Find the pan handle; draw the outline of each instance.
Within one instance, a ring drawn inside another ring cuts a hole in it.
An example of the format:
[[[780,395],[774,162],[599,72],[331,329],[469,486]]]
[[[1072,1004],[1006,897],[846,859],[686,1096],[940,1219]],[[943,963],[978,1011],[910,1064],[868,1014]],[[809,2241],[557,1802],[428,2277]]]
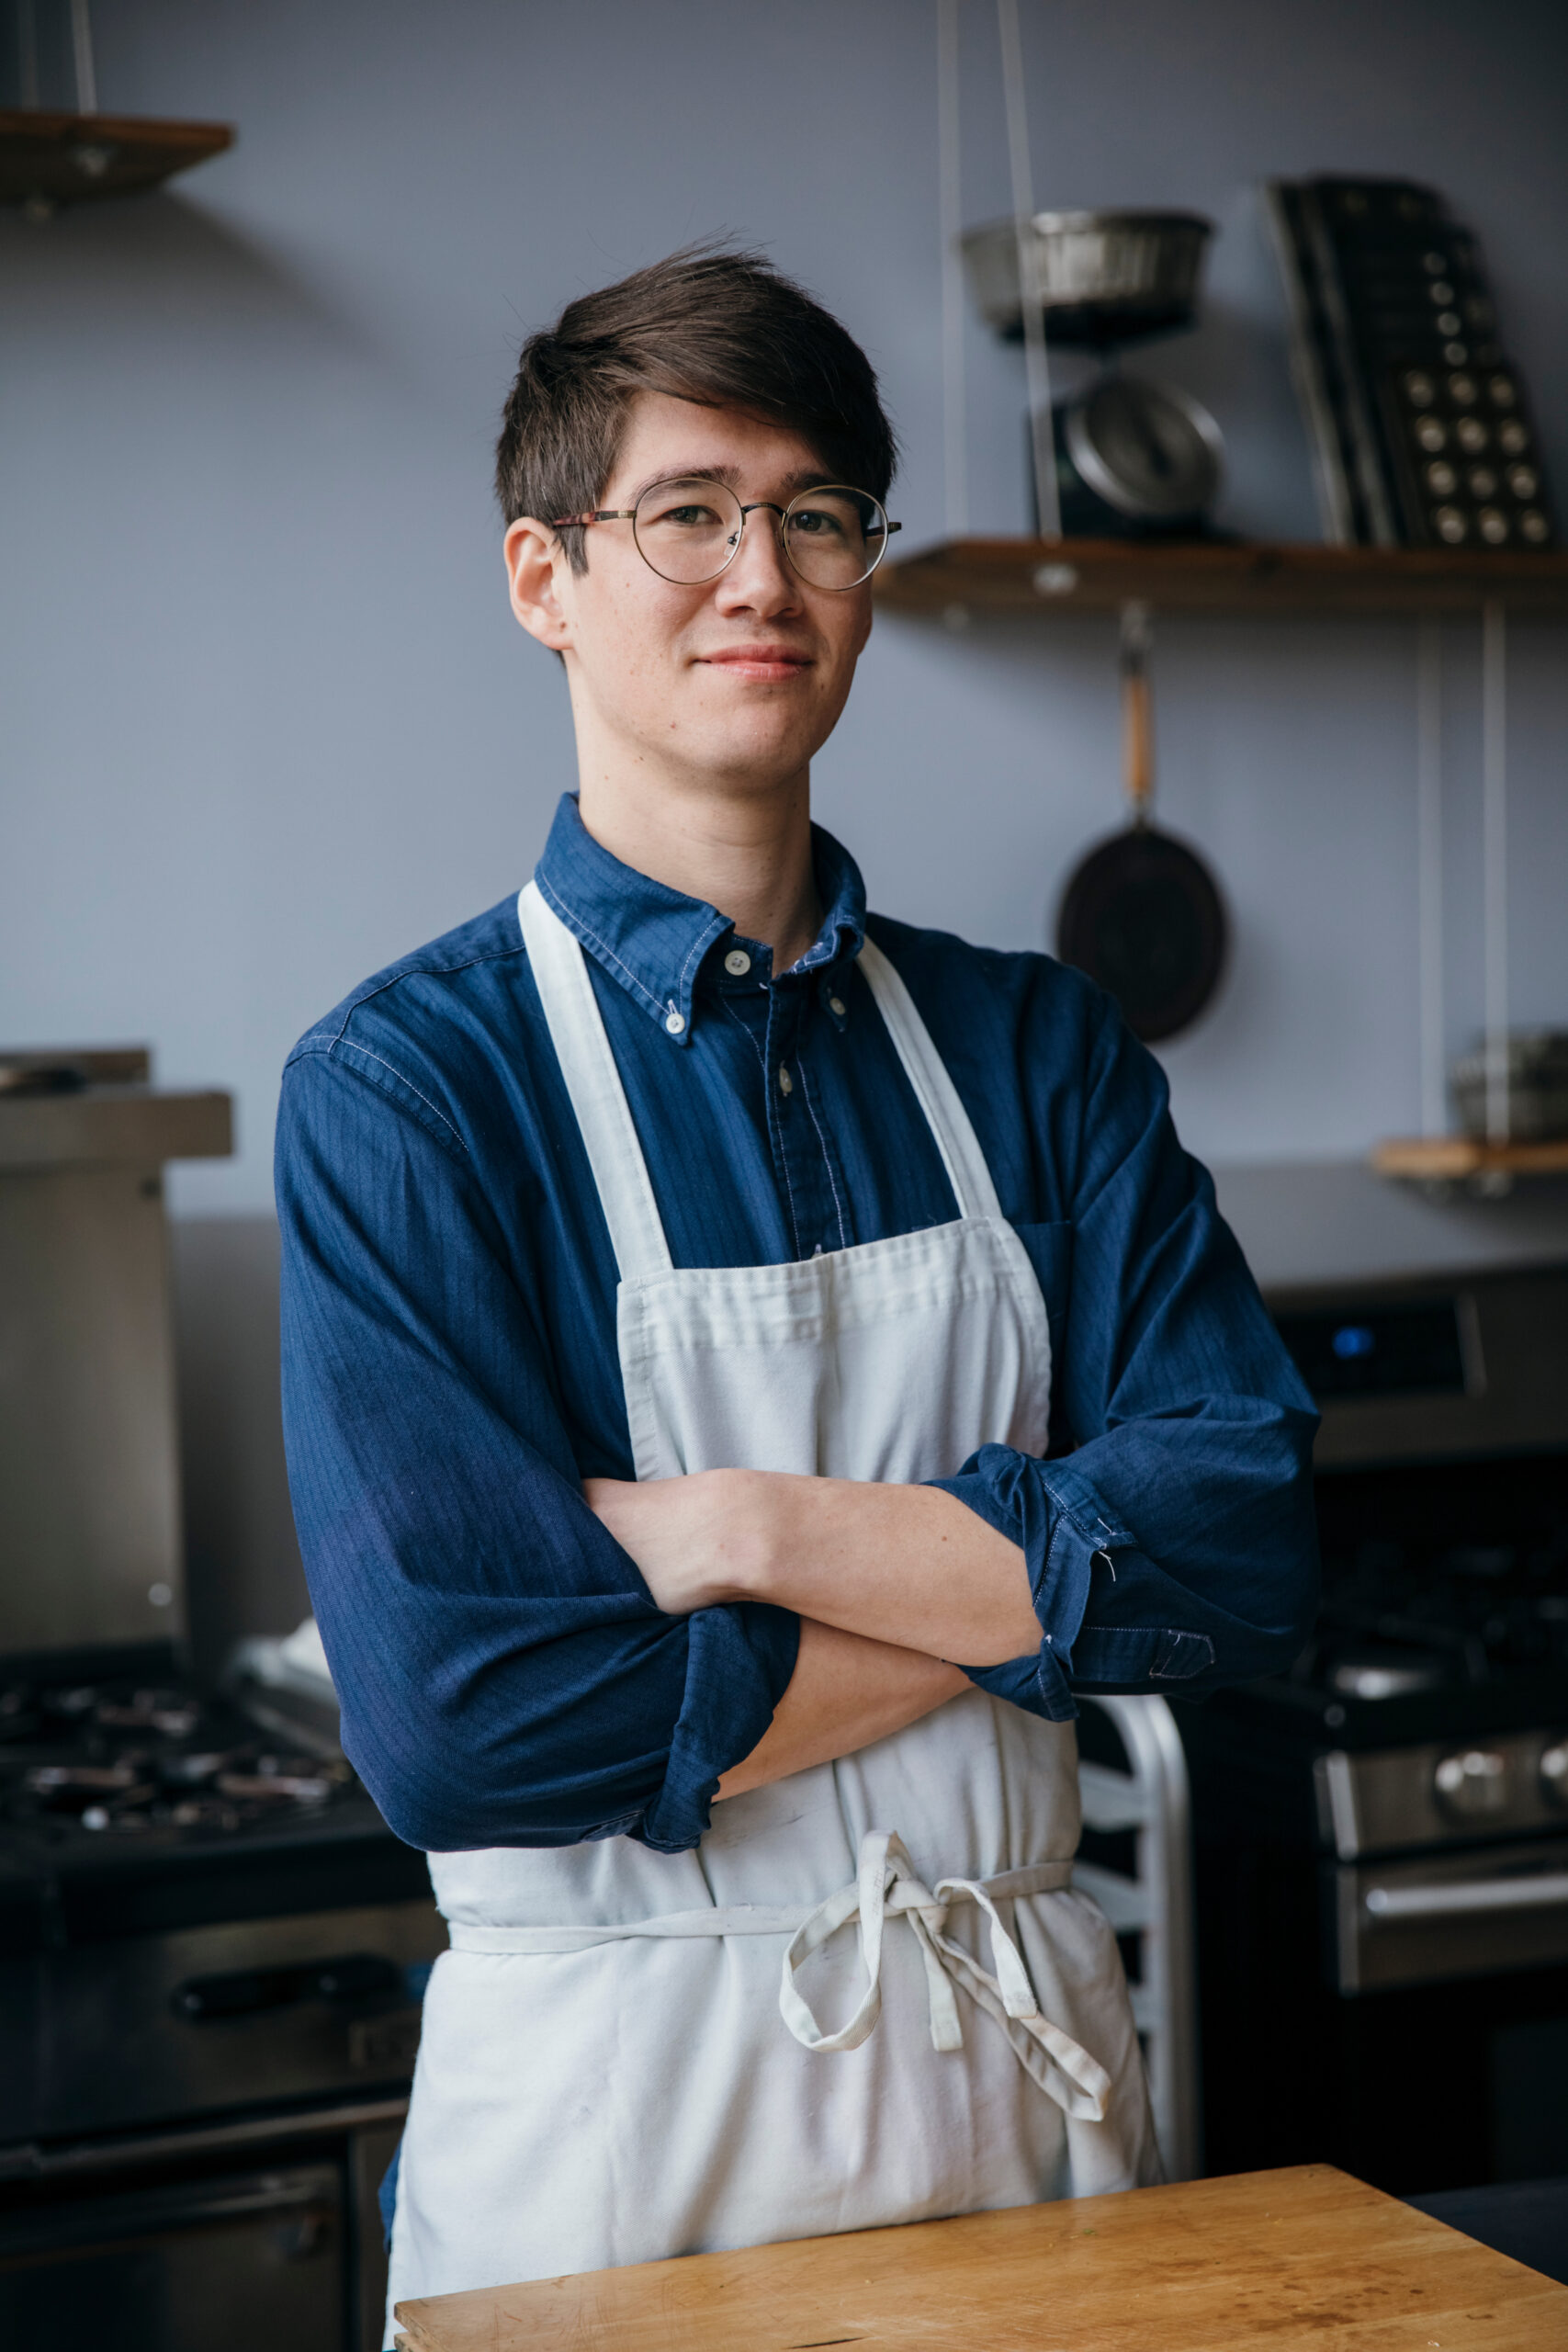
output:
[[[1122,692],[1124,778],[1135,827],[1149,822],[1154,788],[1154,766],[1151,695],[1147,664],[1152,637],[1152,610],[1146,603],[1131,601],[1122,605],[1121,615],[1121,671]]]

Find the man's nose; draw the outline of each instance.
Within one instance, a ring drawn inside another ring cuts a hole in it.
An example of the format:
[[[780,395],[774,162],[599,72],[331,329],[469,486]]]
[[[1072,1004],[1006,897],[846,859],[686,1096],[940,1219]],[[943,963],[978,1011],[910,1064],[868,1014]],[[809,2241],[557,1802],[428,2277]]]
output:
[[[750,609],[770,614],[799,606],[799,582],[784,556],[780,539],[780,518],[770,504],[751,508],[743,515],[740,543],[735,557],[715,584],[721,610]]]

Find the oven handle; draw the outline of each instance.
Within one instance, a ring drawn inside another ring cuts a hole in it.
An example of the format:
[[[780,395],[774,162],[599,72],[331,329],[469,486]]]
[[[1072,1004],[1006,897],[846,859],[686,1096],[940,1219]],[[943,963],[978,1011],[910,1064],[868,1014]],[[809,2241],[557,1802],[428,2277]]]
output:
[[[379,1954],[354,1953],[301,1964],[231,1972],[184,1980],[170,1996],[175,2016],[193,2024],[239,2018],[313,1999],[345,2005],[368,1995],[382,1995],[403,1988],[406,1972]]]
[[[1568,1903],[1568,1871],[1554,1871],[1525,1877],[1501,1878],[1409,1887],[1371,1886],[1362,1897],[1365,1910],[1377,1922],[1430,1919],[1470,1914],[1542,1908]]]

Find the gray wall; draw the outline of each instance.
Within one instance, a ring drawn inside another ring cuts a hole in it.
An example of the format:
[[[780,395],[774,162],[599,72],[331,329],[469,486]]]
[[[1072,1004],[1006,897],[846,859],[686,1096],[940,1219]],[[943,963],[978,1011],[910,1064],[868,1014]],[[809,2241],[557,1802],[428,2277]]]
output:
[[[579,290],[715,229],[758,240],[846,316],[879,367],[908,453],[897,503],[910,547],[942,530],[933,8],[929,0],[451,0],[440,10],[399,0],[96,0],[100,98],[107,108],[232,119],[239,146],[165,195],[31,225],[0,218],[1,1040],[153,1040],[164,1072],[233,1087],[243,1147],[235,1161],[175,1170],[175,1208],[204,1218],[265,1217],[276,1071],[293,1036],[368,969],[517,886],[573,767],[560,678],[507,616],[487,481],[494,421],[522,332]],[[1252,190],[1265,174],[1362,167],[1430,178],[1479,231],[1566,491],[1568,14],[1553,0],[1022,0],[1039,200],[1191,205],[1219,222],[1205,326],[1143,361],[1191,385],[1221,416],[1233,449],[1226,522],[1249,534],[1311,535],[1309,471],[1283,358],[1281,307]],[[1224,1162],[1344,1159],[1416,1120],[1414,643],[1409,627],[1170,622],[1156,649],[1162,808],[1219,865],[1237,920],[1235,965],[1213,1017],[1167,1055],[1185,1139]],[[860,854],[876,905],[1005,944],[1038,944],[1067,865],[1119,813],[1112,634],[1107,623],[1002,623],[957,636],[886,617],[818,778],[821,813]],[[1562,776],[1568,679],[1559,632],[1514,628],[1510,725],[1515,1017],[1561,1016],[1568,997],[1568,800]],[[190,1383],[196,1532],[254,1475],[214,1399],[243,1419],[269,1409],[264,1227],[254,1242],[187,1236],[180,1266],[203,1356]],[[1447,629],[1451,1042],[1467,1042],[1478,1020],[1474,632]],[[1022,525],[1021,359],[970,328],[970,509],[976,528]],[[992,218],[1009,202],[993,9],[964,0],[964,216]],[[246,1558],[287,1550],[275,1492],[255,1466]]]
[[[716,228],[760,240],[845,314],[874,353],[904,436],[906,547],[941,529],[934,8],[925,0],[449,2],[439,10],[398,0],[96,0],[100,96],[107,107],[232,119],[239,146],[160,198],[0,228],[0,486],[6,844],[0,865],[0,1033],[33,1040],[152,1038],[169,1072],[231,1083],[241,1099],[241,1158],[178,1174],[176,1204],[218,1212],[264,1207],[276,1070],[293,1036],[367,969],[516,887],[573,766],[561,681],[506,613],[487,479],[492,427],[521,332],[577,290]],[[1375,167],[1429,176],[1482,232],[1563,488],[1568,490],[1568,283],[1560,262],[1568,200],[1568,14],[1551,0],[1023,0],[1040,199],[1191,204],[1219,221],[1207,325],[1147,361],[1187,379],[1221,414],[1235,455],[1228,520],[1248,532],[1310,533],[1311,492],[1252,187],[1265,173]],[[1197,1150],[1231,1160],[1348,1153],[1416,1118],[1412,629],[1184,623],[1161,629],[1157,673],[1165,812],[1211,851],[1233,898],[1240,946],[1223,1005],[1168,1057],[1185,1136]],[[821,811],[861,854],[876,904],[1008,944],[1037,944],[1065,867],[1120,812],[1110,625],[1003,624],[962,638],[886,618],[819,777]],[[1516,628],[1512,728],[1516,1012],[1544,1019],[1568,1000],[1568,796],[1561,787],[1568,676],[1558,632]],[[1475,1027],[1475,647],[1450,629],[1454,1040]],[[972,514],[977,526],[1019,527],[1023,513],[1019,356],[970,335]],[[964,0],[965,215],[994,217],[1008,202],[993,9]]]

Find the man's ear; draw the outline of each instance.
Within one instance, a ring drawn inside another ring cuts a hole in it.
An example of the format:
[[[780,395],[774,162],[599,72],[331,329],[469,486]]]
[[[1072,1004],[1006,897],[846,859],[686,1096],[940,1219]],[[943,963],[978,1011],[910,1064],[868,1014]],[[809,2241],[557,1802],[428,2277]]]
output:
[[[503,547],[512,608],[520,624],[536,639],[558,653],[571,642],[571,628],[557,586],[568,560],[550,525],[527,516],[512,523],[505,533]]]

